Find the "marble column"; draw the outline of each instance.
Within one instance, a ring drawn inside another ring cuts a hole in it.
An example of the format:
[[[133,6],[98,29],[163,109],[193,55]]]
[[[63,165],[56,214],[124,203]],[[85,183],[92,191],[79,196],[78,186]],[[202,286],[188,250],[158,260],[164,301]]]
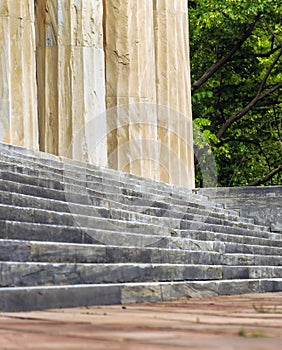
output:
[[[0,5],[0,141],[30,148],[38,149],[37,105],[36,86],[35,40],[34,21],[34,0],[1,0]]]
[[[38,0],[36,8],[37,57],[39,104],[40,149],[47,152],[104,166],[107,164],[107,134],[105,108],[105,70],[103,44],[103,7],[102,0]]]
[[[153,0],[104,0],[104,36],[106,63],[106,94],[108,129],[108,148],[109,166],[115,169],[158,180],[158,160],[156,98],[154,35]]]
[[[160,152],[160,159],[164,166],[161,170],[160,179],[163,181],[190,188],[194,188],[194,165],[193,146],[190,80],[189,47],[188,16],[187,0],[153,0],[154,8],[155,43],[156,61],[156,84],[158,111],[158,137],[161,145]]]

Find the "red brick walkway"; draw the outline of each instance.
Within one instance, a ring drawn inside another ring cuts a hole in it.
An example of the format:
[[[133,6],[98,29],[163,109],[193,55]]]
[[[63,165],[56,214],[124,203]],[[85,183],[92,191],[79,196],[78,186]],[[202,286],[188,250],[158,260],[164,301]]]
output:
[[[253,294],[241,296],[221,297],[198,299],[183,299],[173,302],[154,304],[144,304],[121,306],[92,307],[34,312],[0,314],[0,350],[22,349],[51,350],[63,349],[67,350],[102,349],[113,350],[186,349],[209,350],[213,349],[220,350],[282,350],[282,293],[267,294]]]

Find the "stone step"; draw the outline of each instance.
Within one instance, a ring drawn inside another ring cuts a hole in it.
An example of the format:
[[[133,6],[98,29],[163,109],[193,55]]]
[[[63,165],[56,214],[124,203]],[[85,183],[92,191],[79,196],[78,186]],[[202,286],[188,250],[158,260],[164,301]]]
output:
[[[133,263],[95,264],[34,263],[0,262],[0,287],[32,286],[36,286],[40,285],[44,286],[48,285],[85,284],[124,283],[157,281],[161,282],[166,281],[201,280],[211,280],[222,279],[222,270],[221,266],[178,264],[131,264]],[[271,270],[273,277],[281,277],[278,272],[279,268]],[[229,275],[236,275],[230,272]],[[246,272],[241,269],[242,273]]]
[[[243,266],[241,265],[250,266],[280,266],[282,265],[282,261],[281,256],[264,255],[250,254],[240,254],[236,253],[230,254],[231,253],[227,253],[223,255],[223,265],[232,266]]]
[[[185,249],[172,249],[153,247],[148,247],[101,245],[74,244],[51,242],[28,241],[14,240],[6,240],[0,239],[0,261],[35,262],[47,262],[108,263],[171,263],[205,265],[210,264],[235,266],[250,265],[281,266],[281,256],[277,254],[273,255],[264,251],[265,247],[261,247],[261,254],[254,253],[250,254],[244,253],[221,253],[214,250],[205,250],[204,247],[208,246],[208,242],[203,242],[203,248],[200,244],[197,251],[193,246],[191,250]]]
[[[160,192],[167,195],[172,194],[176,197],[183,198],[192,197],[194,201],[205,201],[205,205],[222,207],[221,205],[207,201],[206,197],[198,195],[196,196],[192,194],[191,190],[177,186],[158,182],[133,175],[104,168],[102,169],[96,166],[85,163],[63,158],[40,152],[29,150],[19,147],[12,146],[4,144],[0,144],[0,151],[2,160],[6,160],[12,165],[16,164],[25,168],[30,167],[31,171],[38,169],[42,175],[47,169],[53,174],[58,174],[63,172],[64,176],[69,175],[74,176],[75,181],[80,178],[85,179],[86,174],[91,173],[95,176],[102,178],[104,183],[106,184],[107,180],[114,181],[118,181],[123,184],[127,184],[127,187],[131,189],[135,186],[139,186],[143,184],[142,189],[151,192]]]
[[[129,220],[133,215],[139,222],[146,222],[146,220],[154,220],[151,218],[155,217],[153,224],[159,224],[159,221],[164,220],[168,221],[168,226],[172,225],[178,228],[175,224],[179,225],[181,221],[186,220],[190,222],[196,221],[196,227],[200,227],[199,223],[214,224],[234,227],[238,227],[239,223],[234,221],[202,215],[182,212],[169,209],[152,208],[147,208],[142,211],[130,211],[122,209],[110,208],[92,205],[78,204],[74,204],[66,202],[31,196],[19,194],[20,193],[2,191],[4,192],[0,192],[0,203],[6,205],[12,205],[18,207],[26,207],[61,212],[69,212],[80,215],[85,215],[95,217],[109,218],[109,216],[114,219],[125,220]],[[245,229],[262,231],[261,227],[252,224],[240,223],[240,227]]]
[[[66,193],[60,190],[39,187],[32,185],[28,185],[0,179],[0,190],[6,193],[15,193],[37,198],[35,200],[35,201],[39,198],[45,199],[47,203],[54,201],[69,203],[70,206],[85,205],[97,206],[107,208],[118,208],[127,211],[132,210],[140,213],[148,211],[149,214],[151,210],[156,209],[156,214],[157,211],[166,213],[171,211],[179,213],[201,215],[205,218],[228,220],[235,222],[241,222],[240,218],[222,212],[214,211],[192,207],[184,207],[179,205],[158,201],[146,200],[144,197],[141,202],[139,200],[138,205],[131,204],[135,200],[132,198],[127,196],[122,199],[126,203],[117,202],[113,199],[119,200],[119,198],[110,199],[87,194],[70,193]],[[265,227],[256,226],[258,230],[266,230]],[[253,224],[244,220],[243,223],[252,225]],[[110,198],[113,198],[113,193]]]
[[[280,266],[222,266],[222,279],[226,280],[237,279],[255,279],[276,278],[282,278],[282,267]]]
[[[110,181],[118,181],[124,185],[127,184],[126,188],[134,188],[134,186],[141,187],[143,191],[147,189],[151,192],[158,191],[159,189],[167,195],[169,193],[176,196],[179,191],[181,194],[181,198],[186,198],[192,196],[193,201],[204,201],[206,206],[216,206],[221,207],[223,206],[215,202],[207,201],[205,196],[191,194],[191,191],[181,187],[153,181],[151,180],[142,178],[137,176],[108,169],[104,169],[85,163],[64,159],[65,163],[61,162],[61,158],[40,152],[36,152],[4,144],[0,145],[0,150],[4,157],[8,157],[13,164],[15,158],[17,158],[17,164],[21,164],[26,167],[30,161],[31,170],[39,167],[43,172],[42,168],[47,169],[53,173],[59,173],[63,171],[73,176],[76,181],[79,177],[85,180],[88,170],[96,174],[95,177],[99,176],[104,179],[103,182],[107,183],[108,176]],[[239,211],[229,210],[230,213],[237,215]]]
[[[19,207],[0,204],[0,220],[16,221],[34,223],[81,227],[87,232],[88,229],[99,229],[113,231],[118,231],[156,235],[161,236],[181,236],[181,233],[191,230],[211,231],[223,233],[238,234],[268,238],[271,238],[273,234],[266,231],[257,231],[236,227],[203,223],[198,223],[194,221],[151,217],[147,215],[141,215],[137,213],[132,214],[125,211],[123,212],[124,216],[119,213],[115,216],[115,212],[105,209],[103,216],[97,217],[84,215],[80,215],[73,213],[65,213],[33,208]]]
[[[88,237],[92,238],[92,241],[88,240],[88,243],[105,244],[114,244],[120,246],[142,247],[143,246],[155,246],[160,248],[193,250],[197,251],[201,250],[208,251],[224,252],[224,243],[217,241],[195,241],[188,238],[170,237],[171,236],[165,237],[156,235],[143,235],[139,233],[134,234],[94,229],[90,229],[86,227],[81,229],[86,231]],[[74,243],[80,243],[81,241],[73,241],[72,238],[78,232],[77,237],[83,237],[81,231],[77,231],[74,227],[53,225],[43,225],[40,223],[36,226],[32,223],[23,223],[19,222],[15,223],[1,220],[0,225],[1,229],[0,236],[3,239],[19,239],[23,240],[25,237],[29,239],[38,239],[39,233],[41,234],[41,240],[47,240]],[[48,238],[46,239],[44,232],[45,232]],[[35,231],[36,236],[32,235]]]
[[[183,250],[181,249],[212,251],[234,253],[245,253],[269,255],[281,255],[282,242],[256,238],[252,237],[246,242],[246,238],[233,235],[218,234],[202,232],[198,232],[194,235],[189,232],[185,235],[185,239],[177,237],[164,237],[153,235],[133,233],[115,232],[102,230],[86,229],[68,226],[48,225],[29,223],[14,221],[1,221],[0,222],[0,237],[1,239],[52,242],[95,244],[136,247],[151,247]],[[240,241],[239,238],[245,238]],[[233,241],[230,240],[233,236]]]
[[[228,243],[235,243],[241,246],[244,245],[257,245],[278,247],[282,248],[282,238],[281,234],[272,234],[270,239],[266,238],[259,237],[255,237],[242,235],[219,233],[209,231],[191,230],[189,232],[185,232],[181,233],[181,236],[196,240],[220,241]]]
[[[179,264],[210,265],[220,265],[223,261],[222,254],[212,251],[208,252],[204,251],[194,251],[153,247],[120,246],[110,245],[84,244],[30,241],[12,240],[7,240],[0,239],[0,261],[27,262],[87,263],[102,263],[107,264],[132,262],[130,263]]]
[[[184,206],[186,211],[189,207],[206,210],[211,207],[200,201],[199,202],[190,200],[185,198],[179,200],[177,197],[166,194],[159,195],[151,193],[133,191],[121,188],[116,188],[113,186],[109,186],[105,187],[104,185],[94,183],[86,184],[92,187],[91,188],[80,185],[76,185],[73,180],[69,182],[65,182],[53,181],[47,178],[36,177],[12,172],[0,171],[0,179],[10,183],[14,182],[36,187],[40,189],[50,189],[64,192],[64,199],[68,202],[72,202],[73,194],[83,195],[88,198],[88,201],[98,198],[98,201],[105,200],[112,203],[112,201],[129,205],[142,206],[151,206],[156,202],[163,202],[171,205]],[[225,209],[212,208],[212,212],[226,213],[228,216],[230,211],[225,211]],[[268,227],[258,226],[258,229],[266,230]],[[245,219],[236,220],[246,223],[250,221]]]
[[[26,310],[59,307],[170,300],[182,297],[274,291],[282,291],[282,268],[281,264],[282,234],[270,232],[268,227],[254,224],[253,220],[238,217],[237,211],[228,210],[187,189],[160,183],[108,169],[102,169],[98,167],[0,143],[0,309],[4,311]]]
[[[85,175],[88,174],[107,180],[114,181],[118,181],[130,189],[134,188],[135,186],[140,187],[141,184],[143,190],[147,190],[149,192],[159,191],[164,192],[165,195],[172,194],[175,196],[179,194],[187,199],[187,196],[193,198],[193,201],[205,201],[205,204],[212,207],[222,207],[222,205],[208,201],[206,196],[196,195],[192,194],[192,191],[187,189],[187,188],[155,181],[135,175],[122,172],[107,168],[103,168],[90,164],[61,157],[59,157],[49,154],[0,142],[0,152],[2,160],[6,159],[7,163],[14,164],[21,165],[24,167],[28,167],[42,171],[46,171],[60,174],[64,173],[71,174],[74,179],[85,179]],[[237,211],[229,210],[236,215]]]
[[[141,178],[134,181],[128,180],[123,174],[122,178],[113,175],[109,177],[106,171],[97,170],[94,173],[82,168],[78,169],[77,171],[73,170],[69,170],[67,165],[61,169],[40,166],[38,170],[38,164],[34,163],[28,163],[25,161],[15,163],[15,159],[12,157],[2,156],[0,163],[1,169],[6,172],[17,173],[28,176],[45,179],[56,182],[69,183],[73,182],[78,185],[85,187],[85,184],[89,184],[93,183],[97,188],[107,189],[108,186],[113,186],[118,189],[120,193],[128,191],[129,192],[147,192],[162,195],[173,195],[182,197],[184,195],[189,198],[190,196],[195,202],[203,200],[206,201],[205,196],[194,196],[189,189],[177,191],[175,187],[168,187],[163,183],[152,184]]]
[[[176,299],[183,297],[211,297],[221,295],[244,294],[251,293],[282,292],[282,278],[268,278],[266,279],[250,279],[203,281],[160,282],[134,283],[76,285],[54,286],[48,286],[0,288],[0,310],[6,312],[17,311],[34,310],[83,306],[117,304],[145,302],[158,302]]]
[[[128,263],[100,264],[33,263],[27,262],[23,263],[13,262],[0,262],[0,287],[37,286],[91,284],[120,283],[145,282],[186,281],[228,279],[233,279],[282,278],[282,267],[248,266],[220,266],[200,265],[178,264],[150,264],[140,263],[136,264]]]

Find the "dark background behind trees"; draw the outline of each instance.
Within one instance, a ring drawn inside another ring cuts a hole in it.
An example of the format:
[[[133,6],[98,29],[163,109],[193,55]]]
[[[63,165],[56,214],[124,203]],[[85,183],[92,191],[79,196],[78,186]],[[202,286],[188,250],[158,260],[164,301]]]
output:
[[[275,185],[282,184],[282,61],[282,0],[258,0],[254,1],[244,0],[190,0],[188,4],[189,8],[190,34],[190,48],[192,80],[192,98],[194,123],[201,129],[206,140],[210,144],[217,163],[218,181],[218,186],[269,185]],[[196,184],[199,188],[202,182],[200,167],[196,159]],[[205,152],[205,145],[195,142],[200,151]]]

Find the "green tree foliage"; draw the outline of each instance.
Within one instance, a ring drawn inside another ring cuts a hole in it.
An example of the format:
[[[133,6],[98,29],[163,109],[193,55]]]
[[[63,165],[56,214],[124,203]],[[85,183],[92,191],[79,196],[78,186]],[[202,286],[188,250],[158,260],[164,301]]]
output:
[[[261,185],[259,184],[273,185],[282,183],[282,41],[282,0],[189,0],[190,38],[192,82],[192,96],[194,123],[200,128],[211,146],[218,168],[218,185],[224,186]],[[197,186],[201,185],[201,173],[196,160],[197,177]]]

